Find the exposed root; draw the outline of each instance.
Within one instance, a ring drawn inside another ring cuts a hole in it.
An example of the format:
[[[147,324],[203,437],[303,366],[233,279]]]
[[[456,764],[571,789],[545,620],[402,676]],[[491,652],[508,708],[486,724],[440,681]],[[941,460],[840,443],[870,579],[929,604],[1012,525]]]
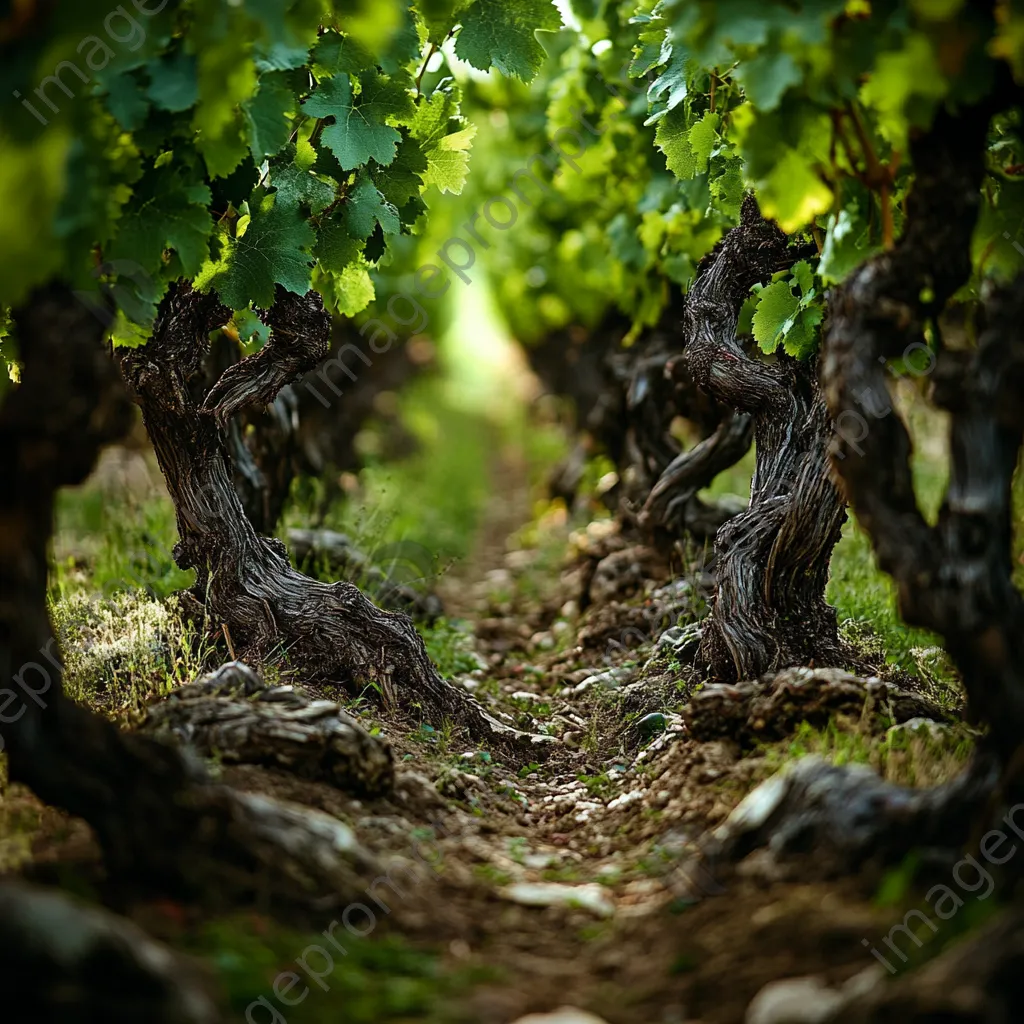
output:
[[[698,740],[732,739],[745,746],[786,737],[803,721],[820,728],[836,715],[846,715],[858,718],[883,713],[895,724],[920,718],[947,722],[951,716],[929,701],[894,684],[875,678],[863,679],[836,669],[793,668],[761,680],[727,684],[708,684],[693,695],[683,714],[689,733]]]
[[[290,686],[269,687],[244,664],[233,662],[222,666],[217,672],[173,692],[167,700],[150,707],[141,730],[184,744],[204,756],[216,756],[223,762],[274,765],[304,778],[328,781],[343,789],[373,798],[390,792],[394,779],[393,757],[388,743],[371,735],[334,702],[310,700]]]

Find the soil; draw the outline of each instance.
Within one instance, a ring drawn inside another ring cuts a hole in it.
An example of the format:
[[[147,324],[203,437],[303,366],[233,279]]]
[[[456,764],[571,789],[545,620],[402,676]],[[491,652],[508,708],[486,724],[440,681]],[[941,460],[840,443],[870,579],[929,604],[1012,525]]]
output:
[[[563,740],[542,764],[503,763],[437,724],[361,707],[364,724],[379,726],[393,746],[399,773],[395,795],[362,803],[334,787],[254,765],[223,767],[222,779],[234,786],[321,809],[351,824],[365,847],[408,865],[425,842],[436,864],[416,885],[382,893],[388,911],[376,913],[382,929],[441,954],[445,969],[484,968],[485,980],[454,997],[439,1020],[499,1024],[570,1004],[612,1024],[715,1024],[742,1021],[750,1001],[770,980],[811,974],[837,984],[875,965],[862,940],[884,935],[898,914],[875,904],[879,872],[833,881],[818,879],[813,858],[781,875],[757,870],[757,857],[699,878],[692,874],[691,858],[700,835],[723,822],[743,797],[778,766],[761,748],[692,738],[675,712],[697,685],[685,663],[650,660],[659,634],[678,619],[693,618],[703,608],[700,571],[683,587],[655,554],[631,545],[606,521],[574,534],[554,523],[545,542],[530,550],[508,550],[508,538],[530,519],[530,492],[522,453],[506,449],[495,466],[494,494],[471,557],[442,579],[439,589],[450,615],[466,621],[478,668],[455,677],[495,710],[513,714],[521,728],[550,730]],[[174,945],[203,919],[203,908],[121,902],[116,879],[105,877],[87,827],[43,806],[16,786],[0,799],[0,814],[15,816],[31,839],[32,860],[21,870],[30,878],[93,892]],[[514,898],[517,882],[571,885],[584,905],[525,906]],[[638,723],[650,712],[665,714],[665,730],[645,735]],[[616,668],[623,677],[609,684],[583,681]],[[330,920],[303,923],[322,930]]]

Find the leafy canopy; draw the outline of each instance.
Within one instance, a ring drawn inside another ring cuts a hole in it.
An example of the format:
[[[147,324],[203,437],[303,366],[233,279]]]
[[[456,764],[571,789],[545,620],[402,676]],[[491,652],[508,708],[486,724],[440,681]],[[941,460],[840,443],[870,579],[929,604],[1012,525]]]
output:
[[[424,66],[442,41],[453,36],[455,52],[483,71],[491,68],[529,82],[546,56],[536,33],[561,27],[561,16],[550,0],[419,0],[186,0],[180,4],[143,0],[116,9],[98,0],[60,0],[32,7],[25,18],[0,23],[0,80],[17,97],[0,110],[0,185],[8,213],[0,224],[0,308],[22,302],[31,288],[59,274],[81,289],[95,289],[100,279],[116,282],[121,303],[114,339],[132,345],[144,340],[158,303],[171,281],[185,276],[239,312],[269,306],[277,285],[298,293],[316,287],[335,311],[353,315],[374,299],[371,271],[387,254],[390,240],[419,229],[428,190],[459,193],[465,184],[474,129],[461,114],[459,87]]]

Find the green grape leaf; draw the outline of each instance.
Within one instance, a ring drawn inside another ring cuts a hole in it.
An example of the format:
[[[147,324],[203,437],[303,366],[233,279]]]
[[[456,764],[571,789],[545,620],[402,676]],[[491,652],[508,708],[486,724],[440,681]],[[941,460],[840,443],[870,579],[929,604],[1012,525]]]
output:
[[[812,221],[814,217],[828,208],[832,200],[832,192],[817,175],[811,162],[802,153],[789,148],[777,161],[765,180],[760,183],[759,197],[764,215],[778,221],[781,228],[787,232],[795,231]]]
[[[146,66],[150,81],[147,94],[154,107],[171,112],[182,112],[194,106],[198,98],[197,64],[195,56],[180,50],[151,63]]]
[[[709,181],[709,190],[716,207],[722,211],[731,221],[738,219],[745,190],[745,186],[740,162],[731,158],[727,163],[724,171]]]
[[[276,203],[294,206],[305,204],[314,215],[323,212],[336,198],[337,184],[323,181],[312,172],[303,170],[291,163],[283,166],[271,168],[269,183],[276,191]]]
[[[462,27],[456,40],[455,54],[479,70],[487,70],[492,67],[509,77],[514,76],[527,83],[534,79],[547,55],[535,36],[538,30],[557,31],[562,25],[562,17],[551,0],[475,0],[461,16]]]
[[[130,261],[152,276],[157,275],[163,266],[163,253],[166,248],[174,249],[180,261],[183,273],[190,277],[195,276],[209,255],[209,239],[213,229],[213,221],[208,209],[211,198],[209,189],[204,185],[185,186],[176,173],[161,171],[144,181],[147,186],[144,192],[137,193],[125,208],[119,221],[117,234],[107,253],[108,259]]]
[[[743,84],[746,97],[760,110],[770,112],[777,108],[786,90],[802,81],[804,75],[790,54],[780,50],[766,50],[750,61],[742,62],[735,68],[734,76]]]
[[[245,354],[251,354],[263,347],[269,339],[271,332],[269,327],[261,321],[256,313],[250,307],[235,312],[232,319],[232,323],[237,333]]]
[[[797,315],[799,307],[799,300],[793,293],[788,281],[782,280],[770,284],[761,290],[757,306],[753,318],[753,335],[761,350],[768,354],[774,353],[783,339],[783,334],[788,322]]]
[[[257,204],[243,235],[229,240],[223,266],[213,277],[210,283],[224,303],[234,309],[245,309],[251,302],[261,308],[269,308],[273,303],[276,283],[300,295],[309,290],[312,258],[311,250],[316,241],[316,234],[297,207],[286,203],[279,205],[270,197]]]
[[[820,276],[825,284],[839,283],[870,256],[875,247],[871,245],[869,227],[863,218],[857,205],[851,204],[842,208],[837,215],[832,213],[829,217],[818,270]]]
[[[304,67],[308,62],[309,46],[300,41],[283,38],[268,42],[260,40],[254,48],[254,61],[256,68],[261,74],[266,72],[294,70]]]
[[[106,107],[124,130],[130,132],[136,131],[143,125],[149,112],[149,102],[137,72],[127,71],[122,73],[104,76],[101,83],[107,94],[106,99]]]
[[[658,122],[655,135],[655,142],[665,156],[668,169],[680,179],[692,178],[696,172],[696,160],[689,141],[690,122],[684,107],[677,107]]]
[[[385,233],[394,234],[400,231],[400,219],[397,209],[385,200],[368,174],[362,171],[351,193],[346,197],[345,208],[346,225],[353,236],[362,239],[369,237],[378,222]]]
[[[818,329],[824,317],[824,309],[819,305],[809,305],[800,309],[785,333],[784,338],[784,349],[788,355],[798,359],[804,359],[810,356],[818,347],[819,333]]]
[[[668,64],[648,89],[648,102],[654,104],[667,92],[665,110],[672,110],[685,99],[689,92],[689,67],[692,63],[682,48],[676,47]]]
[[[344,316],[353,316],[365,309],[373,300],[375,296],[374,286],[366,263],[360,258],[343,269],[339,272],[328,272],[320,269],[314,270],[313,279],[314,288],[323,296],[326,308]]]
[[[358,73],[372,68],[375,62],[372,54],[354,38],[328,30],[318,41],[312,52],[312,62],[315,73],[322,74]]]
[[[408,118],[414,114],[415,108],[404,82],[383,77],[374,70],[360,75],[362,90],[357,100],[353,100],[351,83],[347,74],[341,74],[321,82],[303,106],[306,113],[318,117],[333,116],[336,122],[323,130],[323,141],[334,154],[343,169],[349,170],[363,166],[371,159],[386,166],[395,159],[398,141],[402,140],[399,131],[386,123],[390,119]]]
[[[288,141],[291,128],[287,115],[296,109],[296,99],[290,86],[288,73],[278,71],[265,74],[260,77],[257,90],[253,97],[242,105],[246,120],[249,147],[255,161],[258,165],[265,157],[276,155]]]
[[[428,32],[428,41],[433,44],[439,45],[443,42],[449,31],[458,20],[457,13],[465,7],[468,0],[417,0],[417,7]]]
[[[807,260],[800,260],[792,267],[790,272],[793,278],[800,290],[802,297],[806,298],[812,293],[813,287],[814,272]]]
[[[424,184],[423,178],[428,166],[420,145],[404,128],[402,134],[402,141],[399,145],[395,160],[384,169],[375,164],[370,164],[370,174],[378,190],[387,202],[400,209],[414,199],[418,199]]]
[[[426,185],[434,185],[442,192],[461,193],[468,173],[469,149],[476,132],[475,126],[464,127],[449,133],[450,122],[455,119],[457,124],[464,124],[463,119],[457,117],[458,102],[453,93],[439,90],[432,95],[429,101],[420,104],[410,127],[412,137],[418,141],[428,164],[422,179]]]
[[[352,263],[362,254],[366,240],[353,237],[346,225],[344,217],[339,214],[332,214],[320,224],[318,241],[313,251],[325,271],[340,272],[347,266]]]
[[[721,119],[718,114],[707,111],[699,121],[695,122],[689,132],[688,136],[690,147],[693,152],[697,173],[706,173],[708,162],[718,141],[717,129]]]

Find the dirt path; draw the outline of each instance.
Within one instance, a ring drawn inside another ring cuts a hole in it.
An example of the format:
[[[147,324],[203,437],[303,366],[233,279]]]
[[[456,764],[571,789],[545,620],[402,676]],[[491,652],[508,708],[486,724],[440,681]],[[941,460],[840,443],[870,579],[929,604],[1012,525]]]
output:
[[[389,737],[399,770],[395,795],[362,802],[336,787],[256,765],[218,768],[224,782],[328,812],[352,826],[364,847],[415,885],[395,885],[373,926],[440,958],[442,979],[457,979],[425,1018],[439,1024],[510,1024],[521,1016],[573,1005],[610,1024],[735,1024],[764,985],[779,978],[812,975],[834,985],[878,967],[862,943],[885,934],[899,912],[872,905],[878,875],[842,882],[814,882],[812,862],[786,873],[759,871],[757,861],[710,876],[693,874],[693,845],[706,830],[723,823],[746,793],[773,773],[786,753],[721,739],[700,743],[686,732],[678,713],[697,685],[686,665],[656,641],[673,624],[691,622],[702,608],[690,583],[673,577],[651,552],[630,546],[605,522],[571,534],[565,525],[539,531],[530,550],[508,550],[508,538],[532,518],[527,461],[514,445],[499,450],[493,469],[494,489],[469,559],[441,580],[449,615],[469,621],[478,669],[455,674],[455,681],[525,730],[559,737],[554,750],[536,763],[508,762],[445,727],[353,701],[354,714]],[[112,880],[104,879],[87,828],[47,809],[15,787],[0,796],[0,819],[20,816],[25,848],[13,865],[50,884],[78,878],[109,896]],[[204,920],[203,910],[144,906],[129,911],[150,933],[187,949]],[[258,981],[237,986],[236,1012],[269,987],[301,951],[298,937],[282,943],[279,960],[258,968]],[[395,1023],[412,1020],[386,993],[400,983],[385,974],[370,1016],[351,1019]],[[302,1013],[279,1010],[287,1022],[339,1020],[326,991],[313,991]],[[303,924],[315,934],[332,925],[331,916]],[[219,972],[230,955],[220,945],[211,961]]]

